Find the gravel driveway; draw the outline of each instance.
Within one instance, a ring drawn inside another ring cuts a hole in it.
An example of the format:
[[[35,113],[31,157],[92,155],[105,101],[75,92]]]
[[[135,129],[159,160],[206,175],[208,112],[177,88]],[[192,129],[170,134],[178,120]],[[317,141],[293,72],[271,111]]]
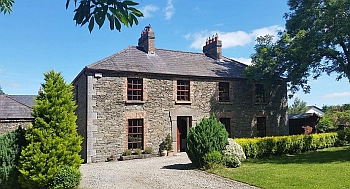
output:
[[[194,169],[191,165],[186,153],[179,153],[175,156],[171,157],[158,157],[125,161],[104,162],[100,163],[84,164],[81,167],[81,171],[83,176],[80,186],[81,189],[114,189],[119,188],[138,189],[175,188],[173,189],[184,188],[188,189],[195,188],[225,188],[236,189],[240,188],[247,189],[257,188],[249,185],[227,179],[201,171]]]

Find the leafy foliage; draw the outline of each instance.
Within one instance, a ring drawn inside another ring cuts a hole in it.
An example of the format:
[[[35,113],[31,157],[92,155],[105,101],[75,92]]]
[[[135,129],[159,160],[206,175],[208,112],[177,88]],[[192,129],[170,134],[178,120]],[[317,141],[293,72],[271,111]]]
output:
[[[41,85],[44,92],[39,94],[35,100],[37,105],[33,106],[33,115],[35,119],[32,127],[28,128],[26,136],[27,146],[22,150],[20,159],[19,170],[21,173],[19,180],[20,184],[25,188],[35,188],[37,189],[46,188],[55,175],[59,173],[64,165],[79,169],[82,160],[79,155],[81,148],[82,138],[77,134],[76,117],[74,111],[76,107],[73,97],[72,86],[66,83],[60,73],[53,71],[44,73],[45,79],[45,83]]]
[[[203,118],[201,122],[196,124],[196,127],[190,128],[187,138],[187,147],[186,151],[189,158],[195,166],[200,168],[204,166],[203,161],[204,156],[208,153],[214,151],[221,151],[225,148],[228,136],[228,134],[223,124],[221,123],[212,115],[210,118]]]
[[[241,163],[240,159],[236,156],[228,155],[224,155],[222,159],[222,160],[225,165],[226,166],[230,168],[236,168],[240,166],[241,164]]]
[[[273,156],[278,155],[288,154],[292,154],[310,151],[336,146],[340,144],[337,133],[324,133],[320,134],[302,135],[281,136],[258,138],[243,138],[235,139],[236,142],[241,145],[244,151],[246,156],[250,158],[257,158]]]
[[[16,167],[18,164],[21,151],[23,146],[25,146],[25,130],[20,127],[19,128],[13,131],[7,132],[1,136],[0,137],[0,184],[1,188],[5,189],[20,188],[20,186],[17,180],[18,180],[19,172]]]
[[[246,158],[245,154],[242,147],[236,142],[232,138],[228,138],[228,142],[224,150],[223,149],[223,154],[226,156],[236,156],[240,161],[244,161]]]
[[[122,1],[118,0],[83,0],[79,2],[79,6],[75,10],[75,14],[73,20],[75,20],[76,24],[82,26],[89,22],[88,28],[91,33],[96,22],[100,29],[103,25],[107,17],[109,24],[111,30],[117,29],[120,32],[122,24],[128,27],[138,23],[137,17],[143,17],[143,14],[137,9],[134,6],[138,5],[138,3],[130,0],[126,0]],[[69,6],[70,0],[67,0],[66,5],[66,9]],[[75,5],[77,4],[77,0],[74,0]]]
[[[4,14],[12,12],[12,6],[14,2],[14,0],[0,0],[0,12],[3,12]]]
[[[295,98],[295,99],[291,107],[288,108],[288,114],[295,114],[306,113],[307,109],[306,104],[307,103],[303,101],[298,98]]]
[[[172,141],[170,134],[167,134],[166,139],[165,137],[164,146],[165,144],[164,149],[169,151],[173,150],[173,146]]]
[[[337,81],[343,77],[350,79],[350,66],[349,62],[350,58],[350,35],[350,1],[346,0],[313,0],[307,1],[293,0],[289,0],[288,4],[290,8],[290,12],[285,14],[286,22],[286,31],[280,33],[276,42],[273,41],[271,36],[259,37],[255,48],[256,52],[252,56],[252,61],[254,65],[247,68],[247,76],[268,79],[274,79],[282,77],[290,81],[289,89],[292,94],[301,89],[305,92],[310,92],[310,87],[308,84],[309,77],[316,79],[323,73],[329,74],[333,73],[337,74]]]
[[[203,162],[204,166],[206,169],[210,169],[215,167],[215,165],[223,163],[222,162],[222,156],[221,152],[214,150],[216,151],[212,151],[205,154],[203,158]]]
[[[144,149],[144,153],[147,154],[151,154],[153,150],[152,149],[151,147],[147,147]]]
[[[69,166],[63,166],[60,171],[55,175],[49,185],[49,189],[70,189],[74,188],[78,186],[81,180],[81,176],[82,176],[79,169],[75,167]]]

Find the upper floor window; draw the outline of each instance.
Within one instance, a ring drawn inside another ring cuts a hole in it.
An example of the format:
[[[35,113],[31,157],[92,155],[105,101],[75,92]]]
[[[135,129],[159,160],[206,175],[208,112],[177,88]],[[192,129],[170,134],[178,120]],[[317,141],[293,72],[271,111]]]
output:
[[[190,101],[190,81],[178,80],[177,83],[177,100],[180,101]]]
[[[127,91],[127,100],[136,101],[142,101],[143,99],[143,81],[142,79],[132,78],[128,78],[127,80],[128,84]]]
[[[222,102],[228,102],[230,100],[229,97],[229,82],[219,82],[219,101]]]
[[[139,148],[139,149],[143,149],[143,142],[144,138],[143,131],[143,119],[129,119],[128,122],[128,149],[133,150]]]
[[[255,84],[255,102],[258,103],[265,103],[266,101],[265,91],[264,88],[263,84]]]

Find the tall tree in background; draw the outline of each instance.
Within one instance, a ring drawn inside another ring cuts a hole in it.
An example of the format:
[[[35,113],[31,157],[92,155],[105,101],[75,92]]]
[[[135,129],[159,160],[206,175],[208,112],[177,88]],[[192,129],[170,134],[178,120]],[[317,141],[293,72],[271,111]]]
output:
[[[273,41],[271,36],[261,37],[255,47],[256,51],[252,56],[253,66],[247,67],[247,75],[251,77],[256,77],[269,79],[282,77],[290,81],[289,88],[292,94],[301,89],[305,92],[310,92],[310,87],[307,80],[311,77],[317,79],[323,72],[329,75],[332,73],[338,74],[336,78],[338,80],[344,77],[350,81],[350,11],[350,0],[289,0],[288,4],[290,12],[285,14],[286,22],[286,31],[280,33],[277,41]]]
[[[298,98],[295,98],[294,103],[290,106],[292,107],[288,107],[288,114],[295,114],[306,113],[307,109],[306,102],[303,101]]]
[[[127,26],[125,27],[133,26],[133,24],[138,24],[138,20],[137,17],[143,17],[143,14],[139,10],[135,8],[139,3],[129,0],[119,1],[121,0],[82,0],[78,2],[78,8],[74,9],[75,14],[73,19],[76,23],[78,25],[82,26],[89,22],[88,28],[91,33],[93,29],[96,22],[100,29],[107,18],[109,22],[109,26],[111,30],[117,29],[116,30],[120,31],[122,25]],[[12,12],[12,6],[15,0],[0,0],[0,12],[3,12],[4,14]],[[66,10],[69,6],[71,0],[66,0]],[[77,0],[73,0],[76,7],[77,7]]]
[[[75,102],[73,99],[72,85],[66,84],[60,73],[51,71],[44,74],[45,78],[45,82],[42,86],[43,92],[38,95],[35,100],[37,105],[33,106],[33,115],[35,119],[32,127],[28,128],[26,136],[27,145],[22,151],[20,159],[19,170],[21,174],[19,178],[20,184],[25,188],[43,189],[48,187],[53,178],[59,173],[63,166],[67,166],[79,169],[82,160],[79,155],[82,139],[77,133],[76,116],[74,112],[76,108]]]

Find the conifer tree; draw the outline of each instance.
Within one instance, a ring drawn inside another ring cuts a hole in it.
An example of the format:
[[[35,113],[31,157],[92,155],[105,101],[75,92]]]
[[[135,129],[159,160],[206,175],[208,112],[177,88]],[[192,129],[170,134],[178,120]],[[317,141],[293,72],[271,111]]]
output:
[[[81,148],[82,138],[77,134],[76,117],[74,111],[76,108],[75,101],[73,101],[73,87],[65,82],[61,74],[53,71],[44,73],[45,79],[45,83],[41,85],[43,92],[39,94],[35,100],[37,105],[33,106],[34,116],[33,126],[28,128],[26,136],[27,145],[21,153],[19,168],[20,173],[19,182],[25,188],[37,188],[35,189],[47,188],[53,177],[59,173],[63,166],[70,166],[79,169],[82,160],[79,155]]]

